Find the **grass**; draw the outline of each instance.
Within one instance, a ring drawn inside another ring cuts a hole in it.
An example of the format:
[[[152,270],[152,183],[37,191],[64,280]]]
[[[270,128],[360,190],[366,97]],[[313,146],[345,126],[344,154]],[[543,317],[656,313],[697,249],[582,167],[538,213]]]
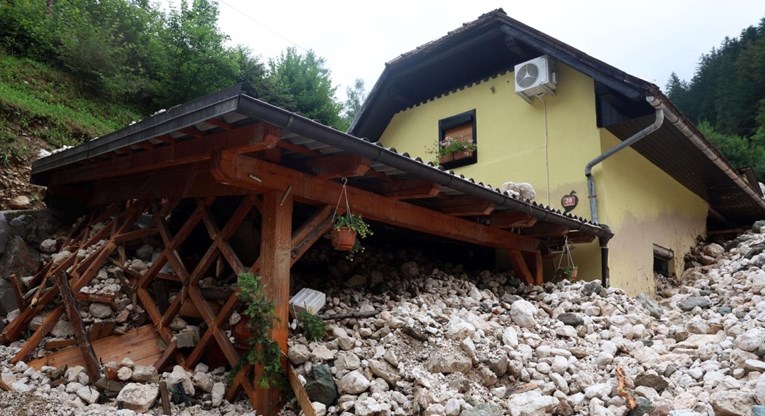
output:
[[[0,51],[0,165],[6,165],[12,161],[26,156],[29,151],[27,141],[22,136],[38,138],[47,143],[51,149],[66,145],[75,145],[122,128],[131,122],[142,118],[135,110],[117,103],[95,100],[82,90],[73,78],[63,72],[42,63],[5,54]]]

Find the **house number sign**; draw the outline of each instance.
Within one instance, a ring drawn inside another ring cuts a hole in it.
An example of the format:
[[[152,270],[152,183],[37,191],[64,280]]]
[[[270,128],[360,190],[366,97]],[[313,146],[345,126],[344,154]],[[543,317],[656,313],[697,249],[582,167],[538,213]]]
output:
[[[561,198],[561,204],[565,212],[567,213],[573,210],[578,204],[578,197],[573,189],[569,194],[565,195]]]

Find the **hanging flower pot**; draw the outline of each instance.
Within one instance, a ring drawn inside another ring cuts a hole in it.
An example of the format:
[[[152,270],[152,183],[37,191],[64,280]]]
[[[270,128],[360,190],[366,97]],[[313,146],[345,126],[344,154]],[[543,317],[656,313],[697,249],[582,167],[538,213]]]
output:
[[[357,233],[355,230],[348,227],[333,227],[331,234],[331,242],[335,250],[342,251],[349,251],[355,246],[356,242]]]
[[[249,318],[246,316],[241,316],[241,320],[231,327],[231,335],[234,339],[234,345],[237,346],[244,347],[249,346],[249,341],[253,334],[252,330],[249,327]]]

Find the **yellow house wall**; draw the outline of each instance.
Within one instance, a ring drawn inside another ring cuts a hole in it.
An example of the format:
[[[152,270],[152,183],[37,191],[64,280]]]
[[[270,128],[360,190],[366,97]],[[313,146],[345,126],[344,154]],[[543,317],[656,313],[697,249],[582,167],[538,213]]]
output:
[[[602,223],[609,224],[615,235],[609,244],[611,258],[609,262],[612,286],[623,288],[630,295],[654,291],[653,266],[653,243],[674,251],[675,259],[670,264],[671,270],[679,276],[683,270],[683,256],[694,244],[697,237],[705,233],[708,204],[631,148],[626,148],[603,162],[603,168],[595,174],[599,213]],[[603,128],[601,134],[602,152],[620,143],[616,137]]]
[[[561,196],[575,190],[580,196],[580,204],[573,213],[582,216],[589,216],[583,196],[587,196],[584,169],[588,156],[597,152],[600,148],[594,103],[594,83],[591,79],[566,66],[559,65],[558,95],[544,97],[544,105],[539,99],[530,105],[514,93],[513,73],[507,73],[396,114],[380,138],[383,144],[428,160],[435,159],[426,149],[436,148],[438,137],[438,120],[476,109],[478,163],[457,168],[456,172],[475,178],[498,187],[507,181],[532,183],[537,193],[536,201],[560,208]],[[548,201],[548,173],[546,168],[545,151],[546,144],[549,164],[550,197]]]
[[[394,116],[381,137],[384,145],[431,161],[435,157],[427,151],[438,146],[438,120],[476,109],[477,163],[454,169],[459,173],[496,187],[507,181],[532,183],[537,193],[536,201],[554,207],[560,207],[560,198],[572,190],[577,192],[580,202],[572,214],[590,218],[584,167],[587,162],[618,142],[607,130],[597,128],[594,83],[592,79],[564,65],[558,65],[558,83],[557,94],[529,104],[514,93],[513,72],[498,76],[398,113]],[[652,268],[653,264],[652,249],[655,243],[674,250],[679,259],[674,265],[679,275],[684,252],[693,244],[694,237],[704,232],[707,204],[631,149],[627,149],[592,170],[597,180],[601,222],[610,226],[617,236],[609,243],[611,283],[633,294],[653,291]],[[574,258],[581,278],[589,280],[600,278],[600,253],[596,242],[588,245],[578,245],[574,251]],[[546,260],[546,271],[550,273],[558,257]]]

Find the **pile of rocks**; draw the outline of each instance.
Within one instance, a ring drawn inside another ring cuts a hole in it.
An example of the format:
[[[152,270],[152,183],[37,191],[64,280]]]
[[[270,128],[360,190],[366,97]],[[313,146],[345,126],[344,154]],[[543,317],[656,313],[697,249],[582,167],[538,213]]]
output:
[[[326,320],[329,330],[320,342],[308,342],[298,329],[291,332],[289,358],[319,414],[360,415],[588,415],[765,415],[765,294],[765,223],[754,226],[755,230],[724,244],[701,244],[687,257],[688,268],[679,279],[657,277],[657,298],[645,295],[631,298],[619,289],[603,288],[598,281],[525,286],[510,274],[487,271],[471,272],[413,250],[369,250],[352,264],[320,245],[306,254],[294,271],[293,288],[311,287],[327,293]],[[229,403],[222,399],[226,384],[224,368],[211,369],[200,363],[192,373],[179,367],[162,374],[131,362],[105,363],[106,378],[91,381],[81,367],[62,369],[43,367],[39,372],[23,363],[8,364],[21,343],[0,347],[0,377],[17,392],[0,394],[0,413],[29,408],[41,414],[159,414],[158,383],[164,380],[175,394],[174,415],[253,414],[248,402]],[[114,296],[114,304],[90,303],[81,312],[86,325],[114,319],[117,332],[143,323],[145,312],[132,301],[122,273],[144,273],[156,258],[159,250],[150,244],[134,248],[122,266],[106,265],[82,292]],[[178,318],[170,326],[180,344],[200,329]],[[56,262],[58,239],[40,241],[39,250]],[[51,332],[51,337],[72,338],[71,327],[63,320]]]
[[[298,333],[291,336],[289,359],[301,377],[318,413],[349,415],[545,415],[751,415],[765,412],[765,345],[765,235],[758,229],[722,246],[714,243],[700,246],[698,261],[677,281],[664,279],[658,301],[646,294],[631,299],[618,289],[604,289],[598,282],[533,286],[525,286],[509,275],[485,271],[471,277],[457,269],[442,271],[410,261],[391,271],[390,257],[366,258],[368,264],[353,270],[341,265],[331,271],[337,276],[355,273],[341,285],[337,280],[325,287],[328,297],[327,315],[380,311],[373,317],[329,320],[328,335],[320,342],[309,342]],[[620,395],[618,369],[623,370],[625,387]],[[382,280],[375,274],[387,269]]]
[[[172,408],[173,414],[200,415],[255,415],[247,402],[232,404],[224,400],[225,388],[225,369],[219,368],[210,371],[206,364],[199,363],[192,373],[176,365],[171,372],[159,374],[153,366],[136,365],[128,358],[119,363],[112,362],[104,365],[106,376],[96,381],[91,380],[82,366],[56,368],[44,366],[38,371],[23,362],[19,362],[12,366],[8,365],[8,361],[17,350],[14,346],[0,347],[3,363],[0,378],[13,389],[13,394],[6,392],[7,399],[0,404],[3,414],[13,414],[12,410],[26,410],[30,403],[36,403],[41,400],[46,405],[36,414],[57,415],[109,415],[132,416],[140,414],[160,414],[157,404],[159,400],[159,382],[164,381],[168,386],[173,401]]]

